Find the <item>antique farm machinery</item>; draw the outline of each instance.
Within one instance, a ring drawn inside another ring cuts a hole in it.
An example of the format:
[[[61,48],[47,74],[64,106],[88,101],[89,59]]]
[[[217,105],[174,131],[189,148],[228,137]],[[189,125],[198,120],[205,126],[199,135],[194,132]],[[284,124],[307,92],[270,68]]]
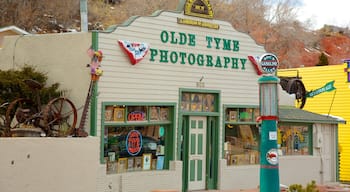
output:
[[[307,94],[306,88],[301,80],[301,77],[299,77],[299,74],[297,70],[297,75],[295,76],[290,77],[284,76],[279,76],[280,80],[280,84],[283,90],[290,94],[295,94],[295,98],[297,107],[301,109],[303,108],[306,102]]]
[[[65,136],[72,135],[75,131],[77,120],[77,111],[72,101],[64,97],[58,97],[50,100],[46,105],[42,105],[39,94],[40,90],[44,87],[38,82],[31,79],[24,80],[24,82],[32,91],[34,100],[27,98],[18,98],[9,103],[5,115],[5,136],[28,136],[28,134],[51,136]]]

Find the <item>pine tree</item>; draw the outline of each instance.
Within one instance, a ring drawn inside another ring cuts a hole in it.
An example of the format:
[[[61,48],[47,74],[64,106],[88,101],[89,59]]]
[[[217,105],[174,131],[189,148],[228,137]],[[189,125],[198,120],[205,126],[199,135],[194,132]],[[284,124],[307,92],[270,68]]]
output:
[[[326,55],[324,53],[321,53],[320,57],[319,55],[319,63],[315,65],[318,66],[324,66],[329,65],[328,59]]]

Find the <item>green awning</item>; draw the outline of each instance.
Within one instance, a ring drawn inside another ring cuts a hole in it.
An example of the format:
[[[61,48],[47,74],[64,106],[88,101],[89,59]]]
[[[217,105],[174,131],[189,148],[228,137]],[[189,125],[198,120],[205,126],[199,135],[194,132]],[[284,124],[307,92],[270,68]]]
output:
[[[284,122],[303,123],[313,123],[334,124],[345,123],[347,122],[343,119],[332,116],[323,115],[308,111],[289,106],[279,106],[279,122],[284,123]]]

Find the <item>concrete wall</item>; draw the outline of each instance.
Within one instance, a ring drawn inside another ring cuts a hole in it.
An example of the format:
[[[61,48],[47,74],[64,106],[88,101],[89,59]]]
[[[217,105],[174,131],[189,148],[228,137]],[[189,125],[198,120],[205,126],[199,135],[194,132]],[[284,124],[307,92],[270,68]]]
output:
[[[17,192],[21,191],[36,192],[121,192],[151,191],[157,189],[172,189],[181,191],[182,183],[182,164],[180,161],[170,162],[170,170],[156,171],[133,172],[122,174],[116,174],[106,175],[106,165],[99,163],[99,146],[100,140],[98,137],[76,138],[42,138],[19,137],[15,138],[1,138],[0,141],[0,192]]]
[[[316,156],[285,156],[280,158],[279,169],[280,183],[286,185],[296,184],[300,184],[305,185],[313,180],[320,184],[320,177],[321,163],[320,157]],[[259,186],[260,174],[259,176],[260,166],[258,165],[236,166],[226,166],[226,160],[220,160],[220,170],[221,172],[219,182],[219,188],[224,190],[231,189],[246,189],[255,188]]]
[[[97,174],[99,163],[99,138],[95,137],[79,138],[41,138],[20,137],[16,138],[0,138],[0,191],[3,192],[18,192],[22,191],[35,192],[92,192],[96,191],[96,186]]]
[[[99,178],[98,186],[97,191],[100,192],[150,192],[156,190],[170,190],[181,191],[182,185],[182,161],[171,161],[169,170],[154,171],[129,172],[122,174],[115,174],[105,175]],[[105,168],[100,170],[102,174],[106,172]]]

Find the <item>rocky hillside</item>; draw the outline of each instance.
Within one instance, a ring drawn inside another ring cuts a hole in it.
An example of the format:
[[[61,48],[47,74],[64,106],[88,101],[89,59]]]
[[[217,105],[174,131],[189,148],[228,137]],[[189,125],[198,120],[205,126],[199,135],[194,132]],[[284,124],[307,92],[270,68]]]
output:
[[[235,29],[249,34],[255,39],[258,44],[264,45],[266,50],[277,55],[280,61],[280,68],[286,68],[314,66],[319,63],[319,58],[322,53],[327,57],[329,65],[340,64],[345,59],[350,58],[350,34],[349,29],[332,26],[325,26],[321,29],[316,31],[308,31],[305,26],[289,15],[291,8],[284,4],[286,9],[281,10],[277,15],[282,18],[279,23],[268,21],[265,17],[267,7],[259,1],[255,1],[254,7],[251,2],[245,1],[231,1],[211,0],[215,14],[215,19],[227,21],[231,23]],[[0,16],[0,28],[12,25],[16,26],[34,34],[57,33],[73,32],[80,31],[80,22],[79,1],[75,0],[64,0],[56,1],[38,0],[12,1],[0,0],[2,16]],[[145,0],[88,0],[88,26],[89,30],[102,30],[106,29],[110,26],[122,23],[132,16],[137,15],[150,15],[156,10],[175,10],[178,4],[178,0],[149,1]]]

